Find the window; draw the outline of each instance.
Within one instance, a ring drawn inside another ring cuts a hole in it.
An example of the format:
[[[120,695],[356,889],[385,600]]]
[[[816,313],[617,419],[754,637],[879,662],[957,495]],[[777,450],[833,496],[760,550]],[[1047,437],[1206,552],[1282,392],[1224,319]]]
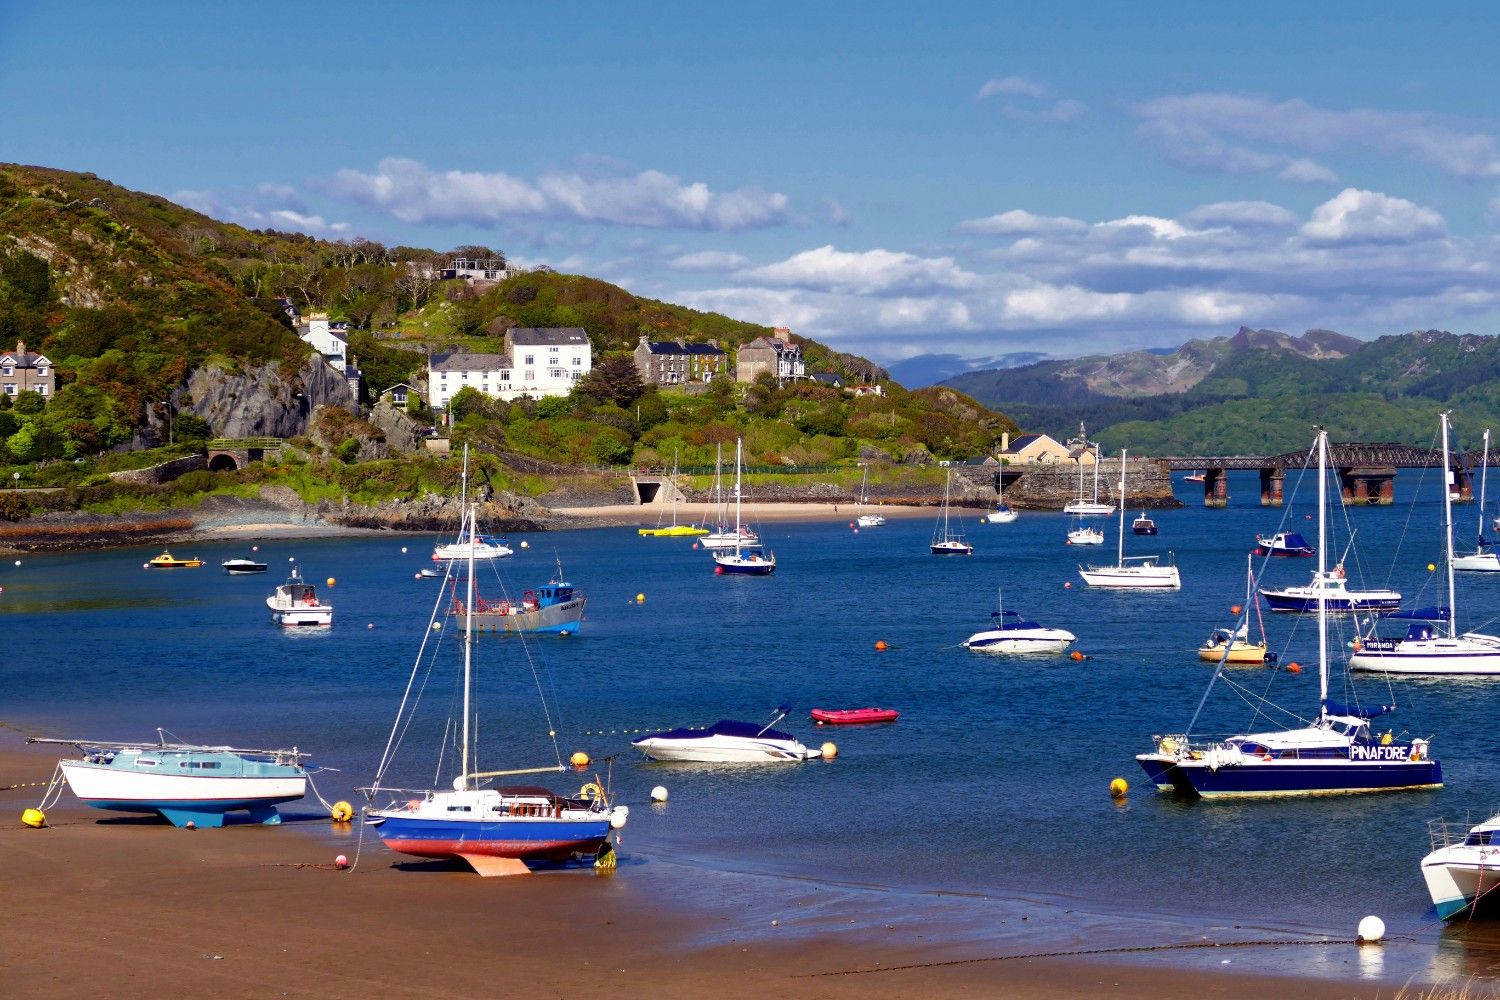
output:
[[[549,346],[549,352],[554,354],[559,352],[560,348],[557,346]]]
[[[139,767],[155,767],[158,765],[158,761],[154,759],[140,758],[135,761],[135,765]]]
[[[37,386],[36,390],[39,394],[43,396],[47,395],[47,387],[44,383]]]
[[[530,382],[534,380],[535,374],[533,370],[526,370],[524,373],[524,379],[526,382]],[[530,360],[528,357],[528,364]]]
[[[524,360],[525,364],[529,365],[534,364],[534,355],[530,354],[526,354]]]
[[[6,383],[4,387],[5,393],[9,395],[16,395],[17,391],[17,386],[13,383]]]
[[[12,377],[14,374],[14,365],[8,364],[3,367],[3,375],[7,377]]]
[[[502,382],[509,382],[511,377],[511,372],[508,370],[501,370],[499,373],[499,377]]]
[[[578,367],[582,366],[582,359],[578,357],[573,357],[572,362],[573,366]]]

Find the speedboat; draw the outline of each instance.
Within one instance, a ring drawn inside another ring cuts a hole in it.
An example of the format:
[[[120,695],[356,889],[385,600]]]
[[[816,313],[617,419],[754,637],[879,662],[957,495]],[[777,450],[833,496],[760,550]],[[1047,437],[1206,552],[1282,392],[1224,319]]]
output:
[[[1500,815],[1495,815],[1476,825],[1449,823],[1439,819],[1428,822],[1431,851],[1421,862],[1421,871],[1438,916],[1444,920],[1485,908],[1485,900],[1500,881]]]
[[[1006,654],[1061,653],[1076,640],[1076,636],[1066,630],[1046,627],[1022,617],[1017,611],[1001,609],[991,613],[992,622],[989,627],[970,636],[962,645],[971,651]]]
[[[790,711],[789,706],[781,706],[769,723],[761,724],[722,719],[704,728],[685,727],[646,735],[631,742],[649,758],[658,761],[733,763],[793,762],[818,758],[822,751],[806,747],[791,734],[771,728]]]
[[[308,755],[293,749],[264,750],[168,743],[159,729],[157,742],[116,742],[63,739],[27,738],[28,743],[75,745],[83,757],[59,761],[59,774],[80,801],[93,808],[132,813],[158,813],[176,826],[221,827],[228,812],[245,810],[254,822],[272,825],[282,822],[275,805],[303,798],[309,777],[301,760]]]
[[[185,568],[197,568],[203,565],[203,560],[196,558],[176,558],[168,551],[164,549],[163,553],[151,559],[147,564],[149,568],[158,569]]]
[[[1141,535],[1148,535],[1153,536],[1158,534],[1158,528],[1154,521],[1150,518],[1142,511],[1132,522],[1132,530],[1134,534]]]
[[[1282,531],[1268,537],[1256,535],[1257,544],[1252,553],[1257,556],[1296,557],[1310,557],[1316,554],[1316,549],[1307,542],[1299,533]]]
[[[432,555],[432,561],[437,562],[468,560],[471,545],[473,549],[473,557],[476,561],[501,559],[514,555],[514,550],[502,539],[491,536],[477,535],[472,541],[468,540],[436,545]]]
[[[1103,545],[1105,538],[1104,533],[1100,529],[1089,526],[1081,526],[1067,532],[1067,545]]]
[[[472,616],[474,631],[564,635],[576,634],[581,626],[586,600],[564,577],[559,560],[556,575],[546,584],[524,592],[519,600],[507,598],[491,601],[474,594],[471,616],[457,593],[457,580],[450,611],[457,623],[465,627]]]
[[[872,527],[885,525],[887,522],[885,516],[875,513],[860,514],[856,518],[856,527]]]
[[[266,598],[266,604],[272,610],[272,622],[285,627],[302,626],[324,626],[331,625],[334,608],[320,600],[313,585],[302,579],[298,566],[294,562],[288,579]]]
[[[1399,608],[1402,595],[1398,592],[1387,589],[1353,590],[1347,586],[1343,564],[1339,562],[1333,570],[1315,572],[1309,585],[1288,587],[1277,590],[1262,588],[1258,591],[1274,612],[1316,613],[1321,602],[1329,613],[1344,613],[1362,611],[1394,611]]]
[[[243,575],[267,572],[267,564],[246,558],[235,558],[221,561],[221,567],[223,572],[229,575]]]

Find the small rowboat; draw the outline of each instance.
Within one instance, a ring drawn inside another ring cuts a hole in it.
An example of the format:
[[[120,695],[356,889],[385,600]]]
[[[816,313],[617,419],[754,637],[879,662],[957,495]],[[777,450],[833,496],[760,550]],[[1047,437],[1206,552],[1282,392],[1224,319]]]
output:
[[[871,707],[857,709],[831,710],[814,708],[810,712],[811,718],[818,724],[848,725],[895,721],[900,714],[897,710]]]

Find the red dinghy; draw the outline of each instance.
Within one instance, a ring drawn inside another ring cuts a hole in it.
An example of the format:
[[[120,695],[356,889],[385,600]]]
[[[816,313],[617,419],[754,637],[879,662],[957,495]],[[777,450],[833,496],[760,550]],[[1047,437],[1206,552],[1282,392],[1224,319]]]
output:
[[[810,712],[810,717],[819,724],[845,725],[895,721],[900,713],[893,709],[868,707],[856,709],[834,710],[813,708]]]

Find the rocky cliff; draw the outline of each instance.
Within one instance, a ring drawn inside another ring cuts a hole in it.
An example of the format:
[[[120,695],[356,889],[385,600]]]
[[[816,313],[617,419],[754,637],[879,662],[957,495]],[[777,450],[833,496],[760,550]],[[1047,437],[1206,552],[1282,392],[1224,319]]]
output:
[[[336,407],[354,412],[358,409],[347,381],[320,356],[312,355],[295,372],[285,372],[280,361],[233,371],[209,365],[195,369],[184,390],[174,394],[173,404],[206,420],[216,436],[231,437],[269,436],[286,438],[306,433],[312,413],[320,406]]]

